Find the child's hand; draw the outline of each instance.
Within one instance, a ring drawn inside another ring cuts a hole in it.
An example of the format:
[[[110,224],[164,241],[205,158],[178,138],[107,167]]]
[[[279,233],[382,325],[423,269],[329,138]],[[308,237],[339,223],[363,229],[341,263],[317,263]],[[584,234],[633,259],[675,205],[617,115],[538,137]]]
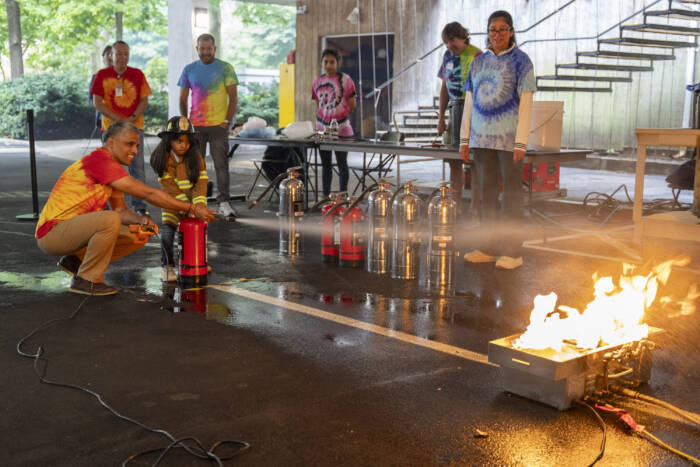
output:
[[[205,205],[201,203],[193,204],[192,214],[197,218],[204,221],[209,222],[213,220],[218,220],[215,212],[211,210]]]

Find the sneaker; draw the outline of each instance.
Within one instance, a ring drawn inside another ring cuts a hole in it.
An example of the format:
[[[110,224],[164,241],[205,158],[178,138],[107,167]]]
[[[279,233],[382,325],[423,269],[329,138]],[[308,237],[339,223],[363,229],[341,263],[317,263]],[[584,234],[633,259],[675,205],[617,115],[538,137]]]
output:
[[[102,283],[91,282],[76,275],[72,278],[69,290],[74,293],[79,294],[93,296],[102,296],[117,294],[117,289]]]
[[[150,218],[150,214],[147,209],[143,208],[140,208],[135,211],[138,215],[148,217]]]
[[[515,269],[523,265],[523,261],[522,257],[517,257],[517,258],[506,256],[500,256],[496,262],[495,267],[501,269]]]
[[[75,255],[68,255],[60,258],[57,264],[57,267],[72,276],[77,275],[79,268],[82,263],[80,259]]]
[[[222,216],[227,218],[231,216],[237,217],[238,215],[237,213],[230,204],[229,202],[225,201],[219,203],[219,205],[217,213]]]
[[[177,276],[172,265],[167,265],[162,268],[162,273],[161,275],[162,281],[167,282],[173,282],[177,281]]]
[[[466,261],[473,263],[477,263],[492,262],[497,259],[493,256],[488,255],[478,250],[473,250],[472,252],[466,253],[464,257]]]

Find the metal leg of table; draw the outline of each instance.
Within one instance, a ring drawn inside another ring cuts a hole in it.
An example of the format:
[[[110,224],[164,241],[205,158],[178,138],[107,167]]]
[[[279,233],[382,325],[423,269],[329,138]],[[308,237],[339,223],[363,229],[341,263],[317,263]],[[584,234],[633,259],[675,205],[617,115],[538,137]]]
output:
[[[363,161],[362,178],[361,183],[362,187],[362,191],[364,191],[366,187],[365,183],[366,171],[366,152],[363,152]]]
[[[396,158],[397,174],[397,186],[400,186],[401,181],[400,168],[400,155],[397,154]]]
[[[309,177],[308,170],[309,165],[308,162],[308,153],[309,147],[305,146],[301,149],[304,155],[302,163],[303,175],[304,191],[305,189],[304,203],[303,207],[304,211],[308,210],[308,199],[309,195],[308,178]]]

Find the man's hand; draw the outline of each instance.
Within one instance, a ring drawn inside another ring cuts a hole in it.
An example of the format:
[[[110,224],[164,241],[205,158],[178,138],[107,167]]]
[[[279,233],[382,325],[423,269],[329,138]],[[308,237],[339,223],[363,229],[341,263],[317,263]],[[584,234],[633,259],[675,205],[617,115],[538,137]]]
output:
[[[190,212],[193,216],[203,221],[209,222],[213,220],[218,220],[214,211],[210,210],[207,206],[202,203],[194,204]]]
[[[441,116],[439,119],[437,126],[437,130],[439,135],[442,135],[444,132],[446,128],[446,126],[444,116]]]
[[[514,163],[516,163],[522,160],[525,156],[526,151],[522,149],[514,149],[513,155],[513,159]]]
[[[145,225],[156,226],[157,228],[157,224],[155,224],[149,216],[141,216],[142,218],[141,224]]]
[[[223,128],[228,130],[229,124],[229,122],[225,121],[218,125]]]
[[[460,145],[460,155],[462,159],[465,163],[469,163],[469,146],[465,144],[461,144],[463,145]]]

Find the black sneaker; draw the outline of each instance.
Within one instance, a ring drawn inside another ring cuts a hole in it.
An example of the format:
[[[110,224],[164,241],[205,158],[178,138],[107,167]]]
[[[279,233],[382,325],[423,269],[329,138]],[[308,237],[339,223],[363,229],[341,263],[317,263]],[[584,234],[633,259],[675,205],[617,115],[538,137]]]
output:
[[[60,258],[57,264],[58,268],[69,274],[73,276],[77,275],[79,268],[82,263],[80,259],[75,255],[68,255]]]
[[[140,208],[142,209],[138,209],[135,211],[138,215],[148,217],[150,218],[150,214],[148,210],[144,208]]]
[[[75,275],[71,281],[70,287],[70,291],[77,294],[96,296],[102,296],[117,294],[117,289],[114,288],[103,283],[92,282]]]

